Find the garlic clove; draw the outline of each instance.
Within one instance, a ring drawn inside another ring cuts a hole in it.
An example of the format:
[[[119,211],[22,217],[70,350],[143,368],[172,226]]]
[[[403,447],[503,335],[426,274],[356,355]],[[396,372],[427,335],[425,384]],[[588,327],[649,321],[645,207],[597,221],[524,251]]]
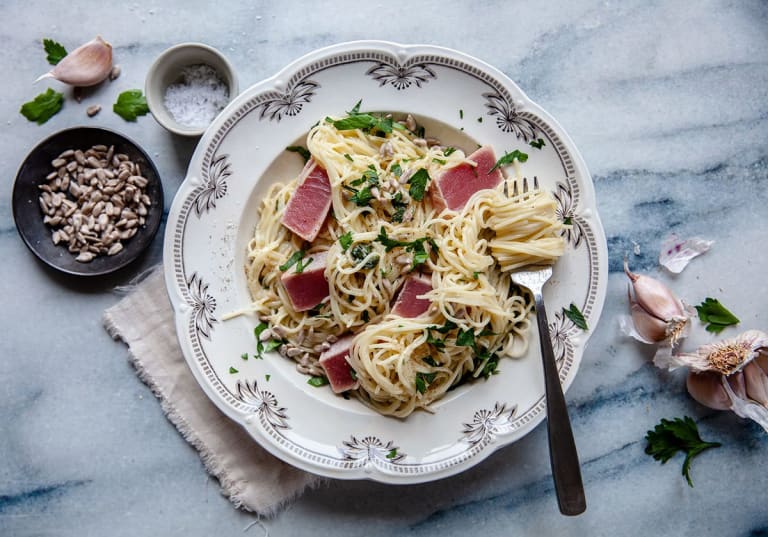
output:
[[[651,315],[636,302],[631,300],[630,306],[630,310],[632,321],[636,330],[643,340],[650,343],[657,343],[666,339],[667,335],[667,324],[666,322]]]
[[[768,408],[747,398],[743,374],[739,374],[726,377],[721,375],[721,382],[731,401],[731,410],[739,416],[745,418],[751,419],[763,427],[763,429],[768,433]]]
[[[716,410],[731,410],[731,401],[722,384],[721,379],[721,375],[711,372],[705,372],[701,373],[689,372],[686,382],[687,389],[690,395],[698,402],[703,405]]]
[[[650,314],[662,320],[667,321],[679,317],[685,317],[685,312],[682,305],[669,288],[661,282],[650,277],[634,273],[629,270],[628,263],[625,258],[624,265],[624,269],[626,274],[632,282],[632,286],[637,303],[645,309]]]
[[[92,40],[82,45],[67,55],[49,72],[38,78],[35,82],[45,78],[54,78],[64,83],[79,87],[93,86],[105,80],[110,74],[112,67],[112,46],[101,38],[100,35]]]
[[[768,376],[756,362],[752,361],[744,367],[743,372],[746,393],[749,398],[767,407],[768,407]]]

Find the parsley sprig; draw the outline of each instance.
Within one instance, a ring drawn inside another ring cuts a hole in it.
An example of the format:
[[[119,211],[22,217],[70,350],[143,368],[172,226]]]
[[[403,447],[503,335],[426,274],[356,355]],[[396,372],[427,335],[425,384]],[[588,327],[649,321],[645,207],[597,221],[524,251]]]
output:
[[[713,333],[718,334],[728,326],[737,324],[741,321],[727,309],[716,299],[707,297],[703,303],[695,307],[701,321],[707,323],[706,330]]]
[[[348,130],[360,129],[375,135],[388,134],[394,130],[392,129],[405,130],[403,125],[394,121],[390,118],[376,116],[366,113],[360,113],[361,99],[355,105],[348,113],[347,117],[339,120],[327,119],[339,131]]]
[[[500,167],[511,164],[515,159],[522,163],[528,161],[528,154],[522,152],[518,150],[514,150],[509,153],[505,153],[494,165],[489,171],[488,174],[492,173],[494,171]]]
[[[64,95],[55,91],[50,87],[45,92],[38,95],[31,101],[24,103],[19,112],[31,121],[35,121],[39,125],[44,123],[54,115],[60,111],[63,105]]]
[[[706,449],[720,447],[721,443],[703,441],[699,435],[697,426],[692,418],[686,416],[682,418],[676,418],[672,420],[662,419],[653,430],[647,432],[645,437],[648,443],[644,452],[664,464],[669,460],[679,451],[685,452],[686,456],[682,468],[682,473],[690,487],[694,487],[690,475],[690,466],[693,459]]]
[[[424,245],[425,241],[429,243],[432,251],[437,252],[438,247],[435,241],[430,237],[424,237],[416,239],[412,241],[401,241],[389,238],[384,226],[381,226],[379,234],[375,240],[385,246],[385,250],[388,252],[397,247],[403,247],[408,252],[413,254],[412,269],[424,264],[429,258],[429,254]]]
[[[286,147],[286,151],[293,152],[299,154],[303,159],[305,163],[311,158],[311,154],[308,149],[302,146],[290,146]]]
[[[145,97],[140,89],[132,89],[120,93],[116,101],[113,106],[113,111],[127,121],[136,121],[137,117],[145,115],[150,111]]]
[[[47,38],[43,38],[43,48],[47,55],[46,60],[52,65],[57,65],[63,58],[67,56],[67,52],[64,46],[54,40]]]
[[[293,253],[289,259],[282,265],[278,267],[281,272],[285,272],[293,266],[296,265],[295,272],[296,274],[302,273],[305,268],[312,262],[313,258],[309,258],[305,263],[303,260],[306,254],[305,250],[300,250]]]

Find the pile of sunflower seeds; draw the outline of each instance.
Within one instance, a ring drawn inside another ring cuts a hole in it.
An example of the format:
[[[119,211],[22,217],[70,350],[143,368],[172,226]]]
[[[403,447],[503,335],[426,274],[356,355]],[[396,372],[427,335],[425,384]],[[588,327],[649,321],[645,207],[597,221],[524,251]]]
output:
[[[88,262],[100,255],[112,256],[123,250],[123,242],[133,237],[144,223],[152,202],[146,192],[148,181],[142,174],[139,165],[129,159],[128,155],[114,152],[114,146],[96,145],[85,151],[70,149],[63,152],[50,163],[54,169],[46,178],[46,183],[38,186],[40,190],[39,204],[43,214],[44,223],[52,229],[53,244],[66,244],[70,253],[77,254],[76,261]]]

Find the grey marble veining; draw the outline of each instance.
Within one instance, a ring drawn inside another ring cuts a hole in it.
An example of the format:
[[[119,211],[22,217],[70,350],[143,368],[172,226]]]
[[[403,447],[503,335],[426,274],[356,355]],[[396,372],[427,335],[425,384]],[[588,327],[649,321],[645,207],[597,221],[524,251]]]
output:
[[[699,406],[685,393],[682,373],[663,373],[650,364],[652,349],[619,335],[616,317],[626,311],[626,281],[620,269],[625,255],[633,268],[665,280],[691,304],[716,296],[742,319],[741,328],[768,329],[766,270],[768,235],[768,6],[765,2],[600,2],[592,0],[547,3],[473,2],[310,3],[306,2],[132,2],[111,5],[95,2],[7,1],[0,5],[0,38],[4,82],[0,97],[0,252],[0,326],[0,535],[267,535],[275,536],[324,535],[637,535],[756,536],[768,534],[768,516],[763,493],[768,435],[753,423]],[[585,480],[589,510],[577,519],[561,518],[554,500],[543,426],[466,473],[430,484],[396,487],[367,482],[331,482],[300,497],[271,521],[232,509],[193,451],[165,419],[159,405],[128,364],[125,347],[112,341],[101,326],[101,312],[121,298],[114,289],[161,260],[161,233],[142,261],[108,278],[85,282],[55,274],[36,261],[18,238],[9,206],[15,172],[30,147],[55,130],[79,124],[106,125],[135,139],[151,154],[163,177],[167,207],[182,178],[196,142],[171,136],[147,116],[128,124],[109,110],[119,91],[143,85],[145,73],[158,53],[174,43],[198,39],[222,50],[235,65],[242,89],[272,74],[297,57],[318,47],[363,38],[436,44],[461,50],[499,67],[560,122],[579,146],[595,181],[599,209],[608,239],[610,268],[608,299],[568,398]],[[47,85],[31,82],[47,68],[39,39],[51,37],[73,47],[99,33],[113,43],[123,76],[91,93],[78,105],[69,98],[62,111],[42,127],[29,122],[17,110]],[[663,466],[644,454],[644,434],[662,418],[688,414],[697,420],[703,437],[724,443],[693,461],[693,489],[680,477],[681,456]],[[669,231],[716,240],[712,250],[675,277],[658,272],[657,257],[661,239]],[[92,120],[84,116],[86,106],[100,102],[105,109]]]

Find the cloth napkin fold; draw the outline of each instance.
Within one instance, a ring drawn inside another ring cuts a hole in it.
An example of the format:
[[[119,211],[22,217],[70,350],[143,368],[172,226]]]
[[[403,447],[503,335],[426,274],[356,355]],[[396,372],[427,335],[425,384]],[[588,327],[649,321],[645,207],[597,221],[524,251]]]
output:
[[[141,380],[148,385],[160,402],[163,410],[170,421],[198,452],[208,472],[219,480],[222,492],[237,507],[266,516],[272,515],[284,504],[320,482],[321,478],[299,470],[275,458],[255,442],[240,425],[230,420],[211,402],[195,380],[182,354],[176,335],[173,312],[167,293],[161,268],[156,268],[130,291],[128,295],[104,313],[104,324],[111,337],[124,341],[129,346],[130,358]]]

